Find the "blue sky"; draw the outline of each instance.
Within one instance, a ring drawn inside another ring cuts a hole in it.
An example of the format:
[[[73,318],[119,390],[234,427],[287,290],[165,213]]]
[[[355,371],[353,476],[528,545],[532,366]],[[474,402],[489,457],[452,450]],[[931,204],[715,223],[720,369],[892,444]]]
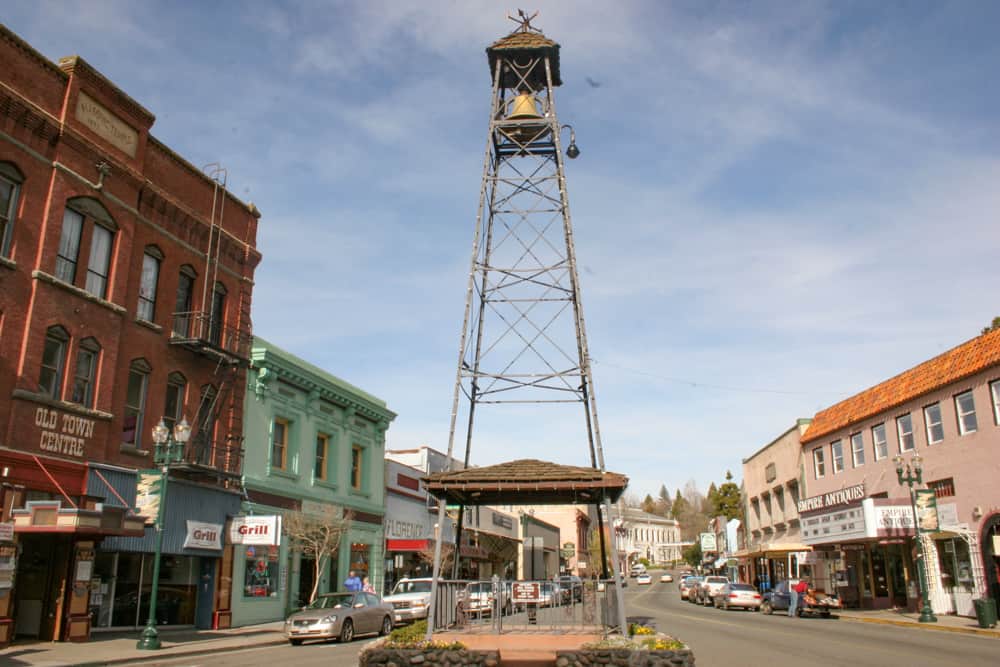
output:
[[[535,2],[536,25],[561,45],[563,87],[556,92],[560,121],[574,124],[582,156],[566,166],[607,468],[627,474],[636,495],[721,480],[728,468],[739,478],[741,461],[802,418],[970,338],[1000,312],[996,291],[1000,274],[1000,88],[996,84],[1000,4],[991,2],[592,2]],[[196,165],[219,161],[228,169],[230,189],[262,210],[254,317],[256,333],[384,399],[399,416],[388,433],[389,448],[446,447],[457,352],[489,109],[489,77],[484,48],[514,27],[504,16],[517,5],[481,2],[95,2],[9,2],[2,21],[50,59],[78,53],[158,117],[152,133]],[[529,456],[579,465],[587,459],[580,409],[497,410],[481,415],[471,459],[480,465]]]

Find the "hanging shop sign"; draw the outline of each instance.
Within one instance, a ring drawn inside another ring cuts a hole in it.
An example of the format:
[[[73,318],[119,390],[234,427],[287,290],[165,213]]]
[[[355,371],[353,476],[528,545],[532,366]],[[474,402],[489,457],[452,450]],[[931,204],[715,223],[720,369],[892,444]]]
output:
[[[222,525],[188,520],[186,520],[187,531],[183,545],[185,549],[190,548],[201,549],[222,550],[222,545],[221,539],[222,531]]]
[[[229,536],[230,544],[259,545],[265,545],[272,546],[280,544],[281,528],[281,515],[272,516],[238,516],[233,518],[230,525]]]
[[[706,532],[700,534],[700,544],[702,552],[715,552],[717,548],[716,534],[712,533]]]
[[[800,500],[797,503],[797,509],[800,514],[805,512],[829,509],[844,505],[849,505],[865,498],[865,487],[863,483],[853,486]]]
[[[935,491],[932,489],[921,489],[915,491],[915,503],[918,520],[918,525],[920,532],[937,532],[939,529],[939,520],[938,516]]]
[[[137,472],[136,503],[136,513],[144,519],[147,525],[155,523],[158,517],[161,495],[161,482],[163,475],[160,470],[141,470]]]
[[[0,524],[0,542],[13,542],[14,538],[14,522],[5,522]]]

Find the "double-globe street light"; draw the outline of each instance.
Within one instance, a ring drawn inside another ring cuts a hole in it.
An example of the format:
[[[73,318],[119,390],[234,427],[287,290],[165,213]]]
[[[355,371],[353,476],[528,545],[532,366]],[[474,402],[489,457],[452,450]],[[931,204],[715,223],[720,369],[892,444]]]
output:
[[[155,447],[154,452],[154,463],[160,470],[159,498],[156,522],[157,537],[153,565],[149,612],[147,624],[136,647],[143,650],[155,650],[161,648],[161,644],[156,626],[156,612],[160,564],[163,538],[169,466],[173,463],[183,460],[185,446],[190,436],[191,428],[186,419],[182,417],[181,421],[175,424],[172,433],[165,424],[162,418],[152,430],[152,436]]]
[[[928,584],[924,550],[920,532],[920,523],[915,501],[914,484],[922,485],[922,457],[918,454],[914,454],[908,464],[901,455],[894,456],[894,461],[899,485],[908,485],[914,524],[914,533],[918,549],[918,574],[922,598],[922,607],[918,621],[922,623],[932,623],[938,620],[933,612],[929,601]]]

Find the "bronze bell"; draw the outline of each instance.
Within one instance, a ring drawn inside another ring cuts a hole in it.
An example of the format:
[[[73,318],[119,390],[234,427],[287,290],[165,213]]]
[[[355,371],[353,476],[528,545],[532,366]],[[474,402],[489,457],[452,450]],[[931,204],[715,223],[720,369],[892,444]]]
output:
[[[503,132],[509,139],[519,144],[524,144],[539,140],[547,134],[548,127],[543,121],[544,116],[541,110],[541,105],[532,92],[526,88],[522,88],[517,95],[509,103],[510,112],[505,120],[520,121],[517,126],[505,128]]]
[[[542,118],[542,114],[539,112],[537,99],[530,92],[522,91],[514,98],[511,107],[511,112],[508,116],[508,119],[515,120],[515,119]]]

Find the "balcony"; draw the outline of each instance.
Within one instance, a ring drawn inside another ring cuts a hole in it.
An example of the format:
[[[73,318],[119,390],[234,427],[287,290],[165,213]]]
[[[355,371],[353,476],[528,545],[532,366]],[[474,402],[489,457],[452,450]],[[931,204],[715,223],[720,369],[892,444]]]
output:
[[[184,347],[196,353],[227,364],[244,365],[248,364],[253,335],[248,332],[241,331],[238,327],[228,326],[212,317],[208,311],[174,312],[170,343]]]
[[[242,474],[243,450],[241,439],[228,438],[220,441],[211,441],[196,435],[186,444],[183,457],[170,465],[171,470],[193,480],[221,483],[232,482],[239,479]]]

